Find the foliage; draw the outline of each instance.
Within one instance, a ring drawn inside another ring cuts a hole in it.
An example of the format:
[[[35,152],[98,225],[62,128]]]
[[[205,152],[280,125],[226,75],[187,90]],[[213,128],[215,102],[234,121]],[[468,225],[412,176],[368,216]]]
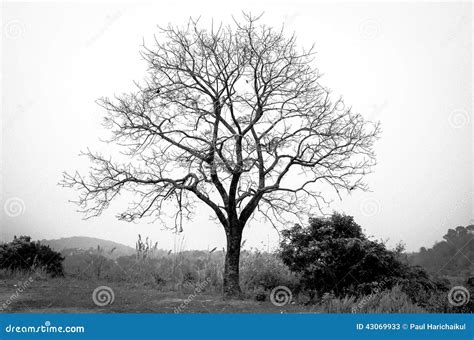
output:
[[[263,296],[268,296],[269,292],[275,287],[281,285],[287,286],[291,289],[296,291],[299,283],[298,276],[292,273],[276,254],[257,251],[252,252],[248,251],[243,252],[241,263],[241,285],[243,290],[256,299],[264,299]]]
[[[422,268],[418,266],[405,266],[403,271],[401,277],[395,279],[395,281],[413,302],[422,307],[436,311],[440,311],[446,307],[448,302],[446,294],[449,289],[449,281],[438,278],[433,278]]]
[[[375,286],[389,287],[393,285],[393,278],[401,277],[405,269],[403,264],[398,260],[395,252],[387,250],[384,244],[367,239],[359,225],[355,223],[353,217],[335,213],[327,218],[311,218],[308,227],[297,225],[282,232],[283,238],[280,245],[280,255],[284,263],[293,271],[301,274],[303,288],[309,291],[329,292],[334,291],[337,296],[350,293],[368,293]]]
[[[17,270],[36,270],[37,268],[41,268],[53,276],[63,276],[63,267],[62,262],[64,258],[60,253],[53,250],[48,246],[43,245],[38,241],[31,241],[31,237],[27,236],[15,237],[11,242],[2,244],[0,246],[0,269]]]

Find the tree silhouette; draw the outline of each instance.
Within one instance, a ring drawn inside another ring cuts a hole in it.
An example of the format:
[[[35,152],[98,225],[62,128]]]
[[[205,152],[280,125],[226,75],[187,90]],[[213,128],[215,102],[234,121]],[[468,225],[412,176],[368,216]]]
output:
[[[162,213],[173,211],[177,229],[181,231],[183,218],[190,218],[197,202],[207,206],[222,225],[227,239],[224,279],[224,297],[240,296],[239,277],[240,247],[243,229],[251,218],[261,216],[276,225],[308,215],[325,202],[320,190],[328,185],[339,194],[342,190],[366,189],[362,179],[375,162],[373,144],[379,132],[378,124],[368,122],[345,106],[342,100],[330,101],[329,90],[319,84],[320,72],[312,66],[314,55],[313,50],[299,50],[294,36],[286,37],[282,31],[258,23],[259,18],[244,14],[241,22],[234,20],[231,25],[203,29],[197,20],[191,19],[183,28],[170,26],[161,29],[152,47],[143,47],[142,55],[148,66],[147,76],[134,92],[111,99],[103,98],[99,102],[106,112],[105,126],[113,132],[110,141],[122,146],[128,158],[122,162],[114,162],[109,158],[89,151],[85,153],[94,165],[87,176],[65,173],[62,184],[82,191],[77,202],[86,216],[97,216],[123,191],[133,192],[133,202],[129,209],[119,214],[120,219],[127,221],[148,217],[158,218]]]

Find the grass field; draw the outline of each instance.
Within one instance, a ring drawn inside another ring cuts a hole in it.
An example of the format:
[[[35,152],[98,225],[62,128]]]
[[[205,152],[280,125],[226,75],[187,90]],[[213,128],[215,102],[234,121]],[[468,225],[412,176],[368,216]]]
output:
[[[421,313],[472,312],[472,298],[474,291],[467,292],[468,283],[463,280],[450,282],[449,286],[463,286],[466,302],[457,308],[449,301],[448,290],[436,289],[427,290],[415,280],[386,287],[383,282],[373,282],[369,292],[349,292],[345,295],[335,295],[333,291],[318,292],[311,301],[309,292],[301,288],[299,276],[288,269],[276,254],[246,251],[241,255],[240,282],[243,293],[241,300],[222,300],[224,253],[217,251],[197,251],[157,254],[149,256],[123,256],[113,259],[104,256],[105,251],[97,251],[65,252],[64,273],[58,276],[48,273],[44,267],[31,267],[23,270],[0,269],[0,312],[25,313]],[[281,295],[275,294],[276,289],[283,286],[286,291],[282,304],[272,303],[271,299]],[[100,287],[107,287],[101,294],[96,294]],[[108,303],[102,303],[101,297]]]
[[[18,281],[12,279],[2,280],[0,288],[0,301],[6,301],[10,299],[12,303],[3,312],[24,313],[172,313],[190,297],[193,293],[171,291],[167,292],[159,291],[153,288],[141,286],[133,286],[122,283],[96,282],[80,280],[69,278],[57,278],[59,279],[35,280],[22,293],[15,297],[18,286]],[[289,304],[281,307],[275,306],[269,301],[259,302],[251,300],[238,300],[224,301],[218,293],[205,292],[196,295],[181,309],[181,313],[298,313],[311,312],[312,307],[295,304]],[[93,289],[103,285],[112,288],[114,293],[114,300],[112,304],[101,307],[96,305],[92,299]]]

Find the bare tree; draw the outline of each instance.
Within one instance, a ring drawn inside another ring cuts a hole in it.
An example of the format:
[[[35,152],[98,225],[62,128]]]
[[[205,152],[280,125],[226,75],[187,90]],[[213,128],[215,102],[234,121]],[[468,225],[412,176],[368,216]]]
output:
[[[198,21],[191,19],[185,27],[162,27],[152,47],[143,47],[142,55],[149,66],[147,76],[134,93],[121,95],[113,99],[103,98],[99,102],[106,112],[105,125],[112,133],[111,141],[123,147],[128,159],[119,163],[89,151],[85,153],[95,165],[87,176],[65,173],[61,184],[81,190],[78,204],[88,217],[100,215],[122,191],[133,192],[133,202],[129,209],[119,214],[120,219],[127,221],[148,217],[156,217],[173,210],[177,229],[181,231],[183,218],[190,218],[196,203],[204,203],[223,226],[227,239],[223,290],[226,298],[240,295],[239,278],[240,247],[243,229],[251,218],[263,217],[275,225],[311,214],[326,202],[320,191],[327,185],[339,193],[343,190],[366,189],[362,178],[375,163],[373,144],[379,132],[378,125],[364,120],[360,114],[354,113],[341,100],[331,101],[328,90],[319,84],[320,74],[313,66],[313,50],[299,50],[294,36],[286,37],[282,31],[258,23],[259,18],[244,14],[242,22],[235,21],[230,25],[203,29]]]

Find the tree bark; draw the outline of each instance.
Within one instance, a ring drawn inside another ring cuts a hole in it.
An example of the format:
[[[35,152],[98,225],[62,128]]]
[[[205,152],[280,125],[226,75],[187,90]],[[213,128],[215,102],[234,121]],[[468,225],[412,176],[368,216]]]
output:
[[[241,245],[242,233],[242,228],[238,225],[231,225],[229,232],[227,234],[227,249],[225,257],[223,284],[223,293],[224,299],[240,299],[242,296],[242,292],[239,283],[239,266]]]

